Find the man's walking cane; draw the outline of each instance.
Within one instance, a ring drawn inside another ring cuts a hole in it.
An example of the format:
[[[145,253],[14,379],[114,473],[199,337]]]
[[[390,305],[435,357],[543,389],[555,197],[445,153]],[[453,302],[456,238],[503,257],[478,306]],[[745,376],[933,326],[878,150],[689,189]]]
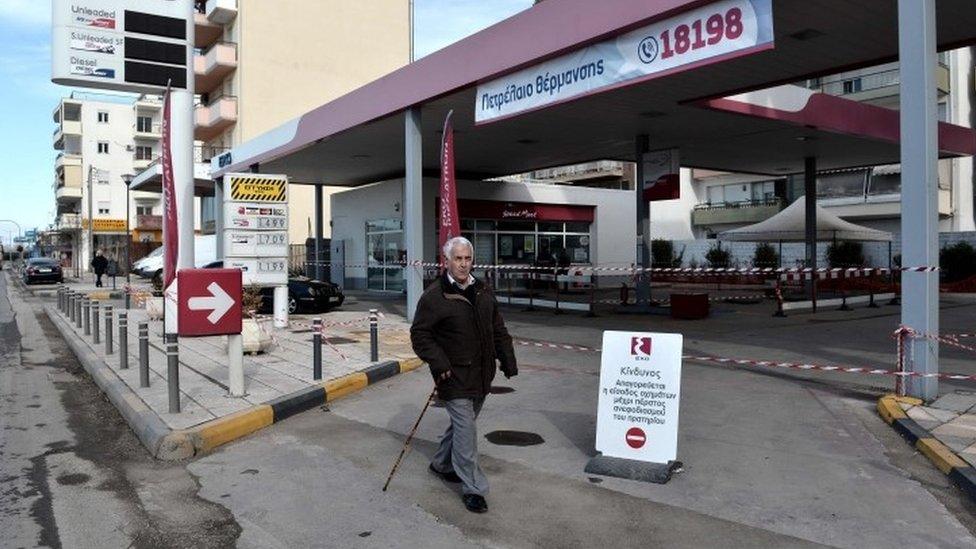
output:
[[[389,484],[409,446],[412,439],[426,411],[433,400],[436,393],[436,386],[435,386],[428,398],[424,407],[408,435],[403,448],[400,453],[381,491],[387,491]]]

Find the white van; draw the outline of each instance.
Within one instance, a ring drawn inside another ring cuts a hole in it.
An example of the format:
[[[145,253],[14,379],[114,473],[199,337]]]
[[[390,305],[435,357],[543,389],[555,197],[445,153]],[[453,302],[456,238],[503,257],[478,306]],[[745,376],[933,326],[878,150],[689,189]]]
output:
[[[216,235],[196,235],[194,238],[194,267],[200,268],[216,260]],[[152,253],[145,258],[146,262],[141,267],[139,271],[140,275],[146,278],[154,279],[158,276],[161,280],[164,263],[163,254],[162,251],[154,257]],[[162,246],[157,250],[164,250]]]

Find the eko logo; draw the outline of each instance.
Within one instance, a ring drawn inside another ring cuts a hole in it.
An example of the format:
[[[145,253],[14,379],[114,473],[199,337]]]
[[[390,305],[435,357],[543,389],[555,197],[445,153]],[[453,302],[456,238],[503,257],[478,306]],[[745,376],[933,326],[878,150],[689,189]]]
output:
[[[649,64],[657,58],[659,51],[659,46],[656,38],[652,36],[648,36],[641,41],[638,46],[638,55],[641,61],[646,64]]]
[[[652,338],[648,337],[631,337],[631,343],[630,354],[633,355],[650,356],[652,348]]]

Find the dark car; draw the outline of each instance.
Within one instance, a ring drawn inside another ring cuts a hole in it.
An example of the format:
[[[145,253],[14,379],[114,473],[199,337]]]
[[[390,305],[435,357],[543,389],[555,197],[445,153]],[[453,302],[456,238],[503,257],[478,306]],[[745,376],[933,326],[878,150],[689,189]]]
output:
[[[36,282],[42,282],[63,283],[64,279],[62,269],[60,265],[56,260],[49,258],[31,258],[27,260],[23,270],[23,280],[25,284],[32,284]]]
[[[338,286],[330,282],[315,280],[304,277],[289,277],[288,282],[288,310],[289,314],[305,312],[312,313],[324,312],[330,309],[341,306],[344,301],[344,295]],[[260,292],[262,299],[262,304],[259,310],[260,313],[272,313],[274,287],[261,287]],[[204,268],[223,268],[223,261],[208,263]]]

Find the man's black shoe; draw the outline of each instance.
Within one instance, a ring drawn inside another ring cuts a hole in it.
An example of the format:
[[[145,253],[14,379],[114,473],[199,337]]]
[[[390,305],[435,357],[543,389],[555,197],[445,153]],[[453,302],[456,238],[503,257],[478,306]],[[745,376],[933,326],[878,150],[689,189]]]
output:
[[[452,471],[447,473],[443,473],[435,469],[432,464],[429,466],[429,470],[434,474],[440,477],[444,480],[451,483],[461,483],[462,481],[460,477],[456,473]]]
[[[463,501],[467,510],[476,513],[484,513],[488,511],[487,503],[484,497],[474,494],[465,494],[462,498]]]

